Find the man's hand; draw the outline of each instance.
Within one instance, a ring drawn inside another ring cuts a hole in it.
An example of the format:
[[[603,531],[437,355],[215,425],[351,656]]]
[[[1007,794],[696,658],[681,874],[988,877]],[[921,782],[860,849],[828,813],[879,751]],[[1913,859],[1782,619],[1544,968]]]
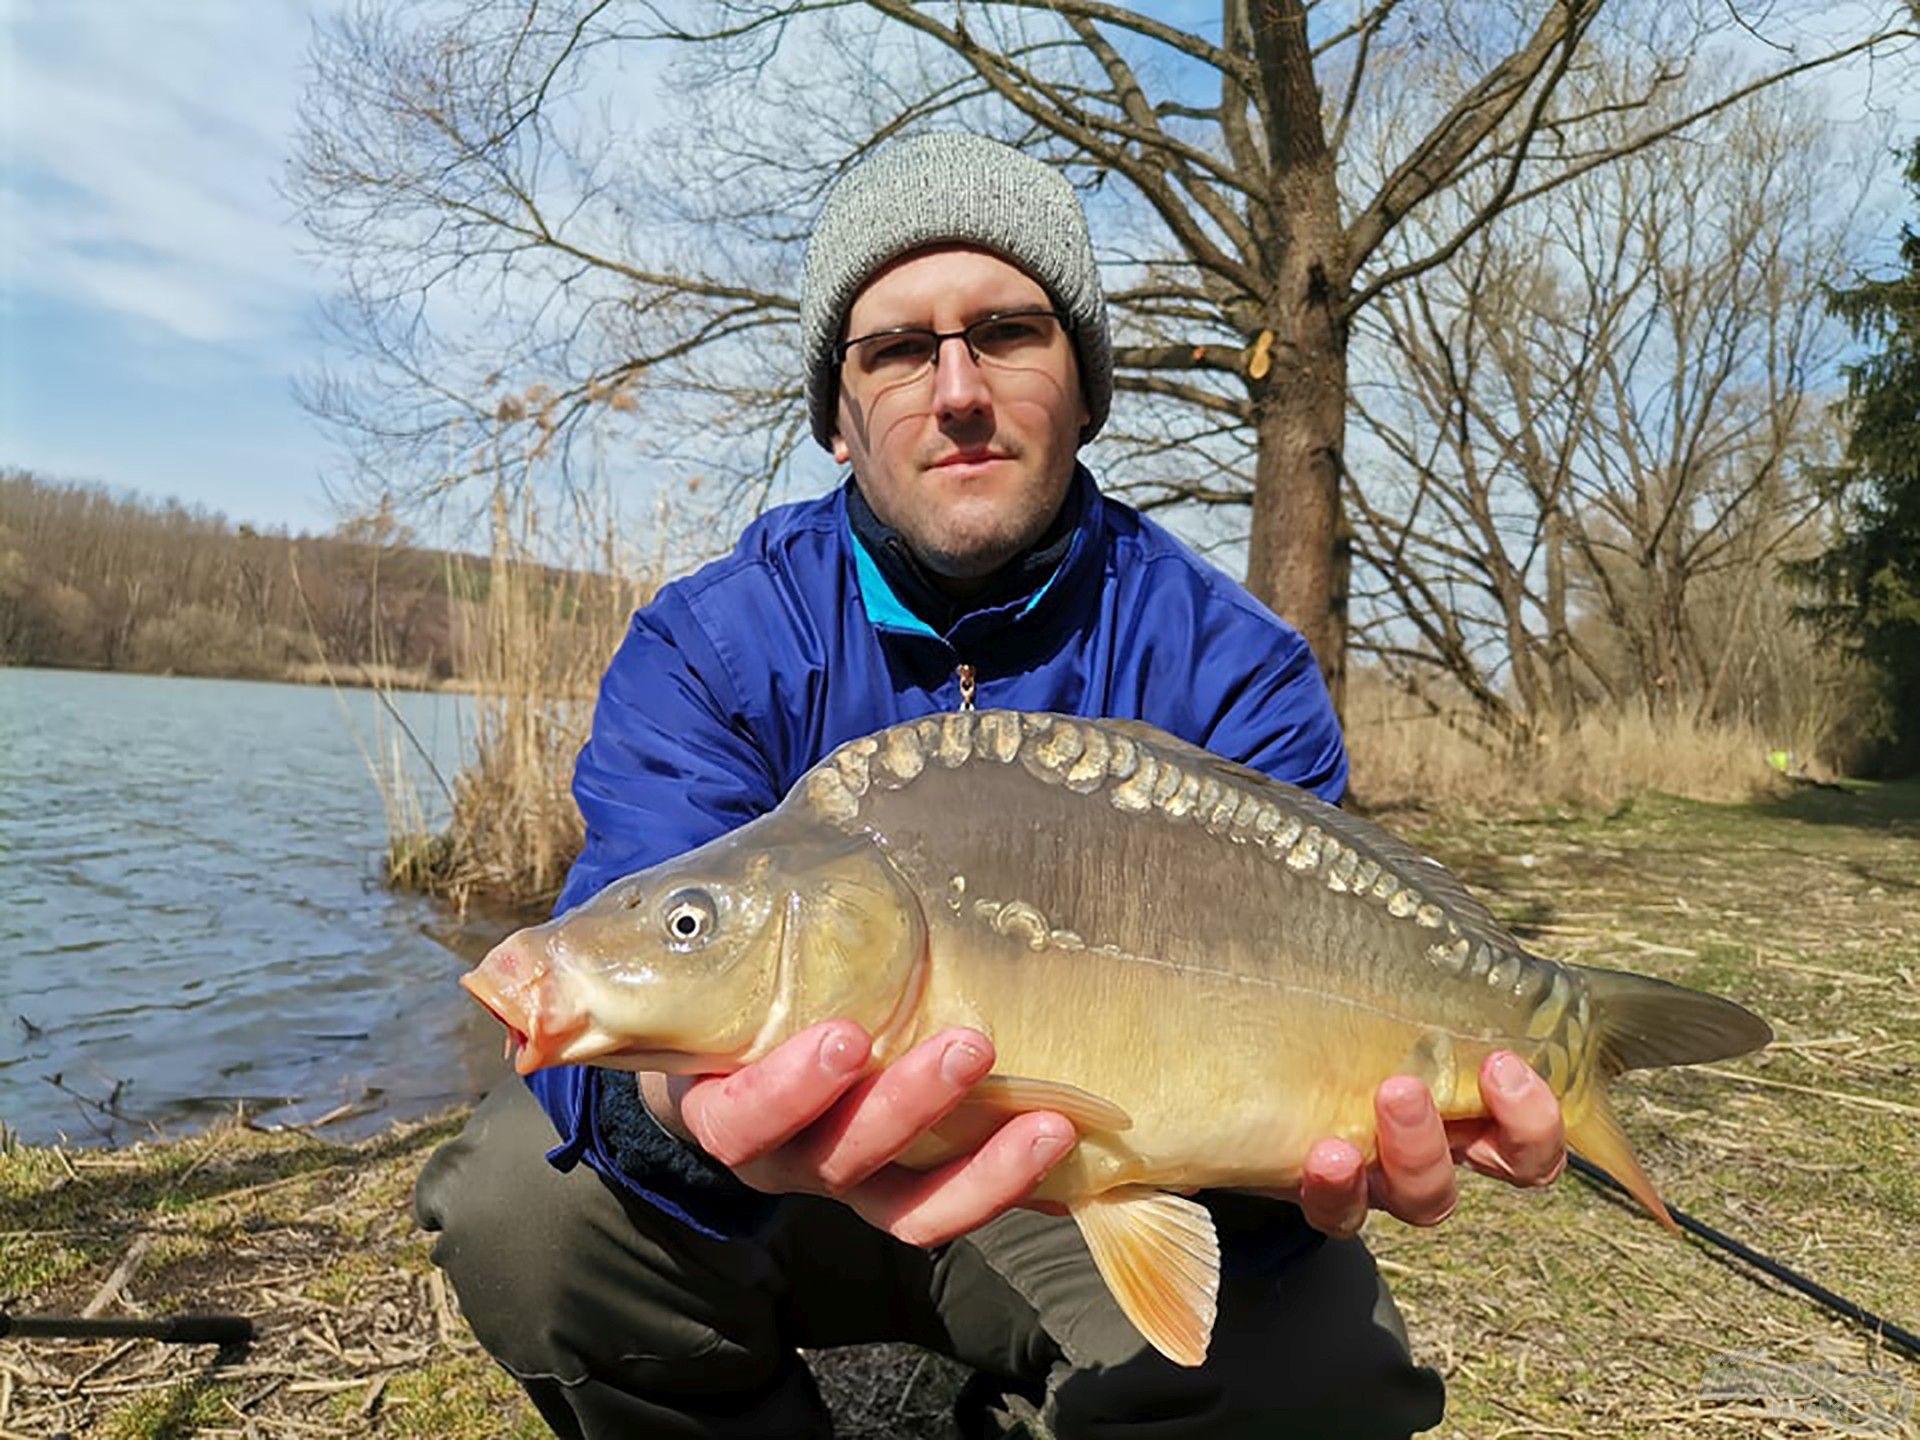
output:
[[[871,1038],[849,1021],[828,1021],[805,1030],[738,1072],[722,1077],[640,1076],[641,1094],[657,1120],[696,1144],[754,1188],[771,1193],[810,1193],[834,1196],[898,1239],[920,1246],[941,1245],[1020,1203],[1078,1138],[1071,1122],[1054,1112],[1030,1112],[1011,1118],[975,1150],[924,1173],[891,1164],[916,1139],[950,1112],[992,1066],[995,1054],[985,1035],[958,1028],[935,1035],[877,1072],[867,1074]]]
[[[1370,1208],[1381,1208],[1410,1224],[1431,1227],[1451,1215],[1459,1199],[1454,1166],[1459,1162],[1518,1186],[1541,1186],[1557,1178],[1566,1163],[1564,1131],[1558,1099],[1532,1069],[1511,1052],[1495,1052],[1482,1065],[1478,1081],[1488,1117],[1442,1123],[1426,1084],[1410,1076],[1395,1076],[1382,1083],[1375,1096],[1379,1160],[1367,1168],[1354,1145],[1334,1138],[1318,1142],[1309,1153],[1299,1187],[1299,1203],[1310,1225],[1338,1239],[1357,1235]]]

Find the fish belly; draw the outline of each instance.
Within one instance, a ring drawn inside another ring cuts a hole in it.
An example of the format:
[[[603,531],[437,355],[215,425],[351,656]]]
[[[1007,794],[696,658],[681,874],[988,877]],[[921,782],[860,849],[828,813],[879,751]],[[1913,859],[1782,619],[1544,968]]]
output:
[[[1125,1185],[1150,1184],[1172,1189],[1285,1187],[1296,1182],[1309,1147],[1328,1136],[1350,1139],[1370,1158],[1374,1151],[1373,1091],[1390,1074],[1418,1073],[1448,1105],[1492,1046],[1483,1038],[1455,1034],[1318,987],[1251,983],[1232,973],[1206,973],[1089,945],[991,936],[947,926],[935,932],[920,1036],[957,1024],[979,1028],[995,1043],[995,1074],[1068,1085],[1124,1109],[1133,1123],[1123,1131],[1093,1131],[1041,1187],[1041,1198],[1064,1200]]]

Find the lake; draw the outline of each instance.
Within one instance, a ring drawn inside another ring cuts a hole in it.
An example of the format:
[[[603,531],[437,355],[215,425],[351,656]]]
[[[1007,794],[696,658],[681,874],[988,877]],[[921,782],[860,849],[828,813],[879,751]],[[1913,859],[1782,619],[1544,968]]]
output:
[[[264,1124],[326,1122],[322,1133],[347,1138],[478,1095],[506,1074],[501,1028],[455,985],[466,964],[448,945],[470,949],[505,929],[505,921],[457,923],[444,906],[382,886],[386,817],[369,760],[400,734],[372,691],[116,674],[0,668],[0,1121],[30,1141],[114,1142],[191,1130],[242,1107]],[[392,703],[440,773],[450,778],[471,735],[472,700],[461,695],[398,693]],[[428,764],[415,752],[407,762],[424,799],[446,811]]]

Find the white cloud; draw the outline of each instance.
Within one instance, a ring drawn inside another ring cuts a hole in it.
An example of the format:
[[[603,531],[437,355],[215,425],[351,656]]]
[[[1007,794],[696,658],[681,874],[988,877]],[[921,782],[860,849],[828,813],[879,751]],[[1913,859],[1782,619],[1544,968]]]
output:
[[[155,323],[191,341],[243,342],[282,330],[315,292],[314,275],[296,253],[297,232],[275,187],[294,127],[310,8],[296,0],[202,0],[136,4],[99,0],[21,0],[10,12],[8,95],[0,104],[0,148],[5,157],[4,187],[14,226],[11,283],[57,300],[87,304]]]

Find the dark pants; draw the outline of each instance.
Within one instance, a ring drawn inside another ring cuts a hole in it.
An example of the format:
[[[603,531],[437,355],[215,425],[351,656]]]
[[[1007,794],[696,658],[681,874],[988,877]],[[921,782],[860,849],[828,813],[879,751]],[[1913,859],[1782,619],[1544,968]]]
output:
[[[556,1137],[523,1084],[511,1080],[480,1105],[463,1133],[432,1156],[419,1181],[415,1209],[481,1343],[520,1381],[549,1425],[561,1436],[781,1440],[831,1436],[831,1423],[797,1349],[887,1340],[915,1342],[1046,1399],[1040,1412],[1058,1440],[1319,1437],[1402,1437],[1440,1422],[1444,1391],[1436,1373],[1412,1364],[1400,1318],[1364,1246],[1356,1241],[1311,1245],[1270,1275],[1226,1274],[1209,1358],[1201,1368],[1179,1368],[1148,1347],[1110,1299],[1071,1220],[1015,1210],[952,1245],[928,1251],[898,1243],[830,1200],[794,1197],[762,1238],[721,1242],[703,1236],[581,1167],[561,1175],[541,1158]]]

